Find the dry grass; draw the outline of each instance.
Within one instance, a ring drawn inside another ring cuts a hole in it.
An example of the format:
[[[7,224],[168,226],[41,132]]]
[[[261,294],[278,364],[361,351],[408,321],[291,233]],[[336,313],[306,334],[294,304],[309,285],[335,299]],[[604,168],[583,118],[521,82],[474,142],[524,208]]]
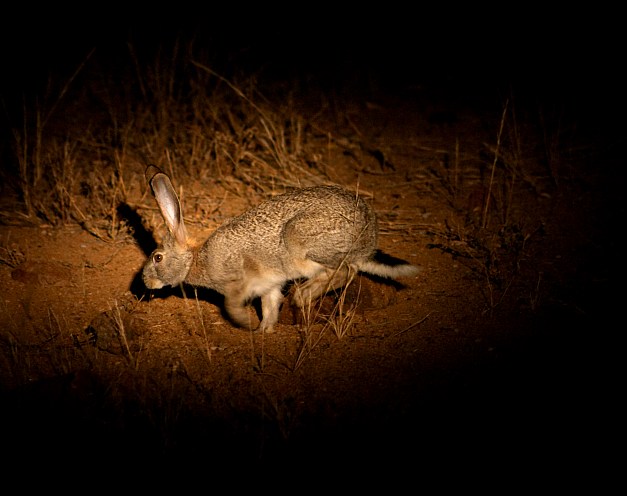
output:
[[[148,64],[130,46],[131,78],[118,86],[100,76],[96,102],[88,102],[76,79],[89,60],[83,62],[45,107],[37,101],[25,103],[21,124],[13,129],[14,170],[8,172],[21,200],[14,210],[0,211],[3,222],[78,226],[107,243],[131,238],[138,228],[120,206],[130,207],[147,225],[160,223],[142,176],[147,163],[156,163],[188,188],[179,192],[191,225],[206,227],[212,218],[232,215],[228,208],[241,209],[288,188],[336,182],[339,178],[332,159],[354,153],[373,154],[373,145],[332,132],[331,128],[304,116],[288,97],[278,104],[263,96],[252,77],[232,81],[215,72],[209,64],[186,57],[179,45]],[[519,195],[550,195],[547,185],[558,182],[559,147],[545,129],[549,173],[541,172],[527,153],[525,137],[511,103],[504,105],[494,144],[486,143],[478,154],[457,137],[449,150],[424,145],[420,151],[427,164],[397,186],[437,197],[454,207],[456,215],[437,225],[397,212],[382,212],[382,234],[409,235],[421,232],[432,237],[431,246],[444,251],[471,267],[484,295],[486,314],[498,307],[507,297],[543,227],[536,216],[516,210]],[[172,433],[179,417],[198,408],[229,416],[233,407],[214,398],[204,379],[187,369],[183,360],[175,357],[158,372],[145,367],[151,352],[129,328],[130,307],[121,307],[115,302],[98,330],[118,339],[117,351],[127,358],[129,368],[121,371],[104,350],[95,350],[51,308],[43,325],[13,309],[1,308],[3,327],[0,333],[0,367],[8,385],[19,386],[34,378],[73,374],[87,369],[106,390],[106,403],[113,408],[143,409],[155,429]],[[284,366],[296,375],[321,343],[345,339],[354,329],[357,301],[361,294],[358,278],[351,282],[357,300],[347,300],[347,287],[339,292],[330,310],[319,301],[304,309],[293,363]],[[283,436],[288,438],[297,408],[260,386],[252,400]],[[185,301],[195,308],[194,330],[187,333],[200,336],[207,374],[216,373],[215,337],[197,295]],[[266,341],[250,335],[250,366],[257,374],[272,374]],[[29,256],[7,238],[0,246],[0,262],[14,269]],[[540,304],[543,274],[538,271],[527,294],[533,310]],[[180,396],[164,394],[175,389],[196,391],[201,405],[188,406]],[[84,108],[78,122],[64,121],[62,108]],[[23,329],[27,327],[33,339],[25,340]],[[356,167],[350,176],[357,178],[363,171]],[[425,317],[398,333],[415,328]]]

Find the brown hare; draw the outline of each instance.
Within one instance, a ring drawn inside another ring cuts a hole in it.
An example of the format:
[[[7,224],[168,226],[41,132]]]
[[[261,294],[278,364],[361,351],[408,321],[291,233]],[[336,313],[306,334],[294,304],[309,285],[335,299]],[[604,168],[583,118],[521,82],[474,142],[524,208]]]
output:
[[[285,285],[290,281],[305,280],[296,287],[293,301],[299,308],[328,291],[345,286],[356,272],[363,272],[387,278],[416,275],[419,268],[404,262],[397,265],[389,265],[376,260],[378,231],[375,213],[361,197],[335,186],[318,186],[294,190],[272,198],[221,225],[199,246],[191,245],[184,225],[181,205],[169,177],[157,167],[150,165],[145,172],[168,231],[162,244],[153,252],[143,268],[143,279],[147,288],[156,289],[183,283],[212,289],[224,295],[225,310],[236,325],[254,329],[247,305],[259,296],[261,303],[260,331],[271,332],[278,320]]]

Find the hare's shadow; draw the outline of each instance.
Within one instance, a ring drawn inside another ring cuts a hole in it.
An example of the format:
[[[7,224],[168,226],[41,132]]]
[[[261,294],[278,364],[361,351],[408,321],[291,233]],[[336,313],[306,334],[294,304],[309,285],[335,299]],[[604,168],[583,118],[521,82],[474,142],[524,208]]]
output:
[[[142,268],[134,276],[129,289],[134,296],[138,299],[164,299],[171,296],[176,296],[180,298],[190,297],[209,302],[219,307],[224,315],[224,299],[222,295],[212,290],[205,288],[195,288],[187,286],[183,288],[179,286],[175,287],[167,287],[157,290],[149,290],[144,284],[142,277]],[[120,219],[124,219],[133,232],[133,235],[139,247],[147,258],[156,249],[158,245],[152,232],[147,229],[143,223],[141,217],[134,208],[125,203],[121,203],[117,209]]]

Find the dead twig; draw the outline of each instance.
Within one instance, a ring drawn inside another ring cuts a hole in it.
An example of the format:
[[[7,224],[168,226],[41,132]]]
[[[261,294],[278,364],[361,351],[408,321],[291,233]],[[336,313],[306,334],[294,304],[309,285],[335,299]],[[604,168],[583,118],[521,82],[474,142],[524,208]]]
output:
[[[407,327],[390,335],[390,336],[387,337],[395,337],[400,335],[416,327],[424,322],[433,312],[429,312],[428,314],[421,319],[413,323]]]

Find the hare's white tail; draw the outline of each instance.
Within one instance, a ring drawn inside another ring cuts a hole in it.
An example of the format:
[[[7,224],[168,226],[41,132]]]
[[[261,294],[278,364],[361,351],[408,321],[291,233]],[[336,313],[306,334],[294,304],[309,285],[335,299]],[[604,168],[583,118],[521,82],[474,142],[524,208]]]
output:
[[[408,277],[413,276],[419,273],[421,269],[419,267],[406,263],[395,265],[390,265],[373,260],[370,260],[359,263],[358,269],[363,272],[378,276],[387,278]]]

